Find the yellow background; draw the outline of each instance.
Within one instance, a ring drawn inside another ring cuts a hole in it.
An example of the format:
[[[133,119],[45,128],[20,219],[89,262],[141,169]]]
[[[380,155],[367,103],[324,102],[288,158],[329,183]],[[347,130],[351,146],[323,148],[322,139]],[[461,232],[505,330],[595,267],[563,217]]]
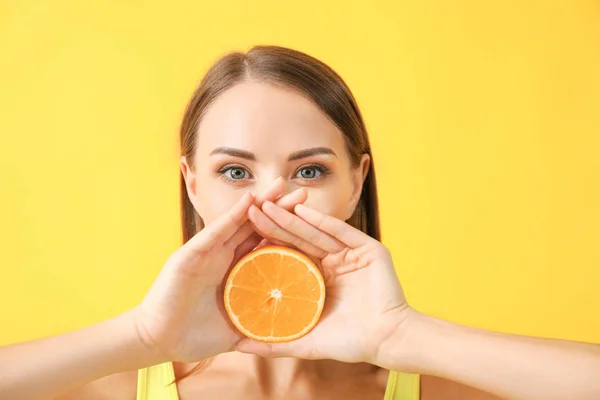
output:
[[[460,323],[507,332],[600,342],[600,9],[595,1],[371,1],[303,1],[299,2],[199,1],[146,2],[142,1],[1,1],[0,5],[0,344],[30,339],[87,325],[128,309],[140,300],[166,259],[179,243],[178,206],[177,129],[186,101],[209,64],[228,49],[247,49],[254,44],[280,44],[303,50],[327,62],[347,80],[363,110],[372,137],[380,187],[385,241],[390,247],[410,302],[419,310]]]

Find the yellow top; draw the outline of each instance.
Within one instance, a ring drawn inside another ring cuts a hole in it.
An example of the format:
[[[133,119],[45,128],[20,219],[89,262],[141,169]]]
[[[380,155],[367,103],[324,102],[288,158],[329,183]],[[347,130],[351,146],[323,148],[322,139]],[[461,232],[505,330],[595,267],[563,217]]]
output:
[[[174,380],[174,372],[172,363],[169,362],[140,370],[138,374],[137,396],[137,400],[179,400],[177,389],[175,384],[171,384]],[[419,375],[390,372],[386,389],[384,400],[420,400],[420,382]]]

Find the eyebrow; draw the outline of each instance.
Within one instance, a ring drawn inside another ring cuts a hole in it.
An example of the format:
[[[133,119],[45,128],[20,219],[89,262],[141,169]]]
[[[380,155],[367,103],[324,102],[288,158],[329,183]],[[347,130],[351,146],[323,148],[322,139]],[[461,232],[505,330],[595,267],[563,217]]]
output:
[[[325,147],[316,147],[295,152],[290,154],[287,161],[293,161],[317,155],[328,154],[337,157],[336,153],[332,149]],[[253,153],[243,150],[233,148],[225,147],[218,147],[213,150],[210,154],[210,156],[220,154],[230,155],[235,157],[242,158],[252,161],[256,161],[256,157]]]
[[[316,148],[311,148],[295,152],[290,154],[287,161],[293,161],[317,155],[328,154],[332,155],[337,157],[336,153],[332,149],[325,147],[314,147]]]
[[[210,154],[210,156],[220,154],[230,155],[235,157],[247,159],[252,161],[256,161],[256,157],[253,153],[246,151],[238,149],[226,147],[218,147],[213,150]]]

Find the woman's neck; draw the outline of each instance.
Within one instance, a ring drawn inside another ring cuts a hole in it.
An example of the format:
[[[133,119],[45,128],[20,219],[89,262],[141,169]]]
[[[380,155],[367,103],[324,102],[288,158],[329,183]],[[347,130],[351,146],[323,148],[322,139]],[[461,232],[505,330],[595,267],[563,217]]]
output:
[[[316,360],[312,361],[290,358],[265,359],[252,355],[232,352],[219,355],[210,360],[202,369],[194,374],[200,374],[204,371],[225,372],[244,375],[258,382],[265,392],[285,392],[293,386],[319,382],[341,381],[376,373],[380,371],[379,367],[364,363],[351,364],[330,360]],[[194,367],[196,363],[174,363],[176,377],[181,377]]]

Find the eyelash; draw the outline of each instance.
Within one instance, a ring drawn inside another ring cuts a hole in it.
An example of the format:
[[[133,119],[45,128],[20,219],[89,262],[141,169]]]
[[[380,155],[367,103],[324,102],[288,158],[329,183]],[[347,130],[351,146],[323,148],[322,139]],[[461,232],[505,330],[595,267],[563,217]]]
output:
[[[318,171],[321,174],[317,177],[312,179],[302,178],[297,178],[306,181],[317,181],[323,179],[330,174],[330,172],[325,166],[318,164],[311,164],[303,166],[301,168],[297,169],[294,175],[294,176],[304,169],[307,169],[312,168]]]
[[[330,174],[330,172],[325,166],[317,164],[309,164],[299,168],[295,171],[294,176],[304,169],[312,168],[318,171],[321,174],[317,177],[312,179],[302,178],[298,178],[305,182],[316,181],[320,180],[324,178]],[[238,182],[243,180],[241,179],[232,179],[227,176],[226,172],[233,169],[241,169],[250,175],[251,175],[249,171],[244,167],[239,165],[232,164],[228,164],[219,169],[218,173],[221,178],[228,182]]]

